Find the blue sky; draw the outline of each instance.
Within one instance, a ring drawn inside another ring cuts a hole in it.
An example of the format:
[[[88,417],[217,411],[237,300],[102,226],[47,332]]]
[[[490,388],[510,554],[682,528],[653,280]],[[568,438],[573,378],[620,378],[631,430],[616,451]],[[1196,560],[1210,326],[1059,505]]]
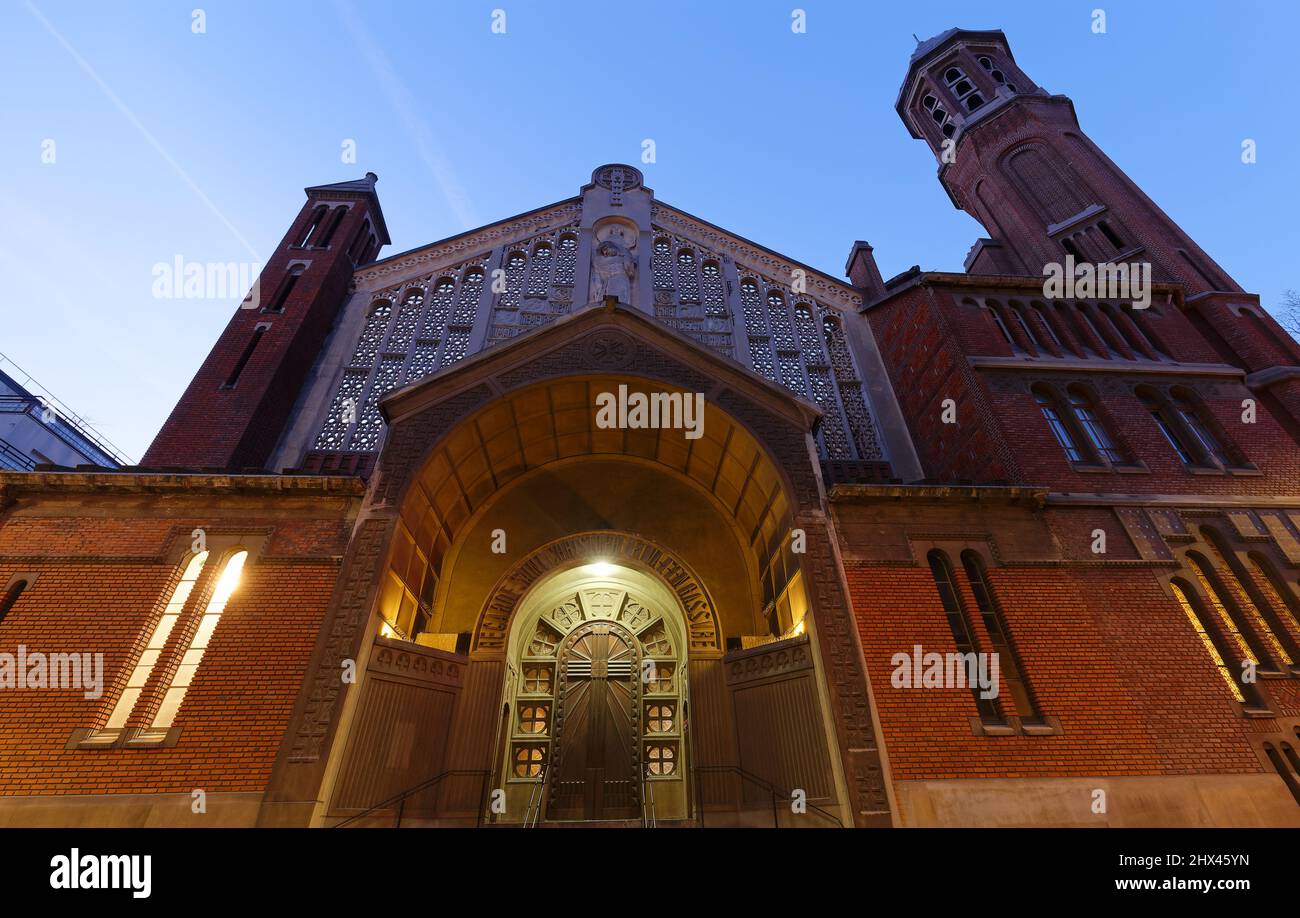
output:
[[[238,300],[160,300],[152,295],[154,265],[180,257],[197,262],[264,261],[302,205],[302,187],[375,173],[396,253],[575,194],[597,164],[640,161],[642,140],[655,140],[658,162],[641,166],[660,199],[838,276],[854,238],[869,239],[886,278],[916,263],[927,269],[957,270],[981,228],[952,206],[935,177],[936,161],[899,121],[892,107],[913,43],[952,26],[1004,29],[1022,68],[1044,88],[1073,97],[1084,130],[1243,285],[1272,306],[1286,288],[1300,288],[1294,52],[1300,9],[1296,2],[910,2],[540,2],[533,0],[427,3],[265,0],[106,3],[0,0],[0,264],[7,292],[0,349],[137,460],[208,351]],[[807,11],[807,34],[791,33],[791,9]],[[1091,10],[1106,9],[1107,34],[1091,32]],[[1240,162],[1244,138],[1257,141],[1258,162]],[[191,10],[206,12],[206,33],[193,33]],[[497,8],[506,11],[505,35],[489,28]],[[356,164],[341,161],[346,140],[356,143]],[[54,163],[41,161],[53,139]]]

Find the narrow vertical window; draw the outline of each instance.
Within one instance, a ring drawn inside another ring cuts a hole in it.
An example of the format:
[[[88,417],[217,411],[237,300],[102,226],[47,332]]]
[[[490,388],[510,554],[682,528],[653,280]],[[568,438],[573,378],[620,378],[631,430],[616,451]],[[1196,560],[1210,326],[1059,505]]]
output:
[[[178,620],[208,558],[208,552],[204,551],[197,554],[189,561],[162,614],[136,664],[106,723],[106,729],[119,730],[125,725],[166,645],[167,640]]]
[[[1201,532],[1206,541],[1212,561],[1216,564],[1217,573],[1226,585],[1236,587],[1230,598],[1241,613],[1246,624],[1253,629],[1264,649],[1270,651],[1274,659],[1288,666],[1294,661],[1279,640],[1272,623],[1266,620],[1251,594],[1245,572],[1239,561],[1218,532],[1210,527],[1202,527]],[[1267,657],[1261,660],[1261,667],[1267,666]],[[1269,609],[1269,615],[1273,616],[1273,610]]]
[[[1213,610],[1226,638],[1237,651],[1237,662],[1253,661],[1259,669],[1271,668],[1268,655],[1257,636],[1247,627],[1243,625],[1242,617],[1234,601],[1228,594],[1211,564],[1198,553],[1188,552],[1187,560]]]
[[[1096,454],[1108,462],[1115,464],[1122,464],[1124,457],[1100,418],[1089,394],[1079,386],[1071,386],[1068,391],[1070,405],[1076,419],[1088,438]]]
[[[265,332],[269,329],[269,325],[258,324],[245,349],[234,367],[222,388],[231,389],[235,387],[244,369]]]
[[[207,648],[209,642],[230,597],[238,585],[248,552],[241,550],[230,556],[224,567],[193,636],[171,680],[152,724],[152,728],[165,730],[171,726]]]
[[[1189,396],[1175,392],[1173,404],[1175,410],[1185,426],[1191,433],[1207,459],[1225,466],[1230,464],[1225,451],[1201,415]]]
[[[279,313],[283,312],[286,303],[304,270],[304,266],[300,264],[293,267],[282,282],[271,303],[267,306],[266,311]]]
[[[296,247],[307,247],[310,240],[313,234],[319,227],[322,220],[327,212],[327,207],[324,205],[320,205],[313,210],[311,217],[301,235],[296,243]]]
[[[1178,432],[1174,429],[1166,415],[1162,401],[1153,391],[1143,388],[1139,388],[1136,393],[1158,428],[1184,464],[1189,466],[1195,464],[1195,460]]]
[[[1065,425],[1053,394],[1044,387],[1035,387],[1033,393],[1039,407],[1053,434],[1070,462],[1082,462],[1084,458],[1069,428]]]
[[[1023,675],[1023,667],[1012,642],[1009,630],[988,582],[983,563],[975,552],[969,551],[962,552],[961,561],[969,581],[987,631],[998,655],[1001,673],[1005,678],[1016,712],[1023,720],[1036,723],[1041,721],[1032,693]]]
[[[958,653],[964,656],[976,654],[976,647],[956,587],[951,568],[946,556],[937,549],[928,553],[927,559],[944,608],[948,623]],[[1003,720],[992,698],[981,698],[979,686],[971,686],[971,693],[982,722],[997,723]]]
[[[1291,625],[1293,634],[1300,635],[1300,605],[1271,563],[1252,552],[1249,556],[1250,563],[1265,597],[1273,606],[1281,617]],[[1293,665],[1300,661],[1300,656],[1295,653],[1293,648],[1292,656]],[[1286,628],[1279,629],[1285,634]]]
[[[999,307],[993,304],[988,304],[986,307],[996,326],[1003,337],[1011,347],[1013,351],[1017,351],[1021,349],[1011,333],[1002,315]]]
[[[320,235],[319,240],[314,243],[315,247],[324,248],[329,246],[335,233],[337,230],[348,210],[347,206],[337,206],[333,211],[324,226],[324,231]]]
[[[1176,579],[1170,582],[1171,589],[1197,635],[1233,696],[1239,702],[1245,702],[1242,686],[1228,662],[1236,656],[1216,632],[1209,631],[1205,624],[1207,616],[1194,589],[1184,581]]]

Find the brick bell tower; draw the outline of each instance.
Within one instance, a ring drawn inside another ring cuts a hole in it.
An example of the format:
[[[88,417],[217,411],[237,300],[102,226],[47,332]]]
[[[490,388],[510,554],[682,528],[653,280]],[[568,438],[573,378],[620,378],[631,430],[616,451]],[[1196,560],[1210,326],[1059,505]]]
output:
[[[955,205],[978,220],[990,236],[977,242],[965,261],[968,273],[1042,276],[1045,264],[1063,264],[1068,254],[1078,263],[1150,263],[1152,280],[1180,284],[1185,290],[1184,313],[1224,363],[1246,370],[1248,385],[1287,416],[1300,432],[1300,348],[1261,306],[1258,295],[1247,293],[1081,130],[1071,98],[1041,89],[1016,63],[1003,32],[951,29],[917,44],[895,107],[913,137],[925,140],[939,160],[939,178]]]
[[[363,179],[306,188],[307,202],[262,271],[257,286],[241,304],[140,462],[142,467],[246,471],[263,470],[286,424],[298,394],[347,296],[355,267],[370,261],[390,241],[375,188],[378,176],[369,172]]]

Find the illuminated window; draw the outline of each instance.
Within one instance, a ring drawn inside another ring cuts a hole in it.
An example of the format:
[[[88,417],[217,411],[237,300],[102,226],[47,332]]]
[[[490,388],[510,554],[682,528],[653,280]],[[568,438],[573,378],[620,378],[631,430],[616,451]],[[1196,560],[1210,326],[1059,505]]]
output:
[[[560,639],[559,635],[546,625],[540,623],[528,647],[528,654],[535,656],[554,656]]]
[[[546,752],[543,746],[516,746],[514,754],[514,773],[516,777],[525,778],[535,778],[540,776],[545,764]]]
[[[523,682],[524,692],[532,694],[550,694],[552,689],[552,671],[550,666],[529,666],[524,668]]]
[[[247,551],[238,551],[229,557],[215,586],[204,613],[167,689],[153,722],[153,727],[163,729],[170,727],[203,658],[213,633],[229,599],[238,585],[248,555]]]
[[[549,706],[542,704],[530,704],[519,707],[519,732],[526,734],[546,734],[549,717]]]
[[[676,752],[675,747],[668,745],[651,745],[646,747],[646,761],[649,774],[655,776],[667,776],[675,773],[676,765]]]
[[[1235,699],[1240,702],[1245,701],[1242,689],[1224,655],[1225,650],[1232,656],[1227,646],[1222,646],[1218,636],[1208,631],[1205,625],[1206,615],[1197,595],[1190,585],[1180,580],[1173,580],[1170,585],[1173,592],[1193,628]]]
[[[672,654],[672,645],[663,628],[657,627],[641,639],[646,653],[653,656],[663,656]]]
[[[186,567],[180,581],[175,588],[146,646],[133,669],[126,685],[106,723],[106,729],[119,729],[125,725],[128,717],[135,706],[196,583],[208,558],[208,552],[204,551],[193,556]]]
[[[675,720],[675,707],[671,704],[654,703],[646,706],[646,718],[647,730],[652,733],[669,733],[673,731]]]
[[[1268,659],[1254,634],[1241,625],[1240,613],[1232,599],[1228,595],[1216,572],[1205,558],[1198,554],[1189,552],[1186,559],[1212,609],[1217,629],[1221,635],[1220,644],[1225,653],[1225,659],[1229,659],[1240,667],[1249,660],[1262,668],[1269,668]]]
[[[645,692],[658,694],[669,693],[673,691],[673,666],[665,663],[657,663],[646,670],[649,677],[645,682]]]
[[[1236,587],[1229,599],[1243,615],[1243,619],[1263,643],[1263,648],[1271,653],[1275,659],[1289,666],[1293,661],[1290,655],[1280,642],[1272,624],[1266,620],[1260,608],[1251,596],[1245,570],[1217,531],[1209,527],[1202,527],[1201,531],[1207,541],[1210,557],[1216,567],[1216,572],[1227,588]],[[1269,607],[1268,612],[1271,617],[1274,610]],[[1260,663],[1267,666],[1266,657]]]

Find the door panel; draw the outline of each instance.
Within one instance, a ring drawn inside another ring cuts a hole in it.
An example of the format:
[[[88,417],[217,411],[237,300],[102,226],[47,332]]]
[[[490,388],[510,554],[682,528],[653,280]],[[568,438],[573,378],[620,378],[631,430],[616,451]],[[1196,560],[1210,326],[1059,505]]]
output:
[[[640,692],[638,658],[635,638],[613,622],[593,622],[575,630],[560,650],[560,700],[556,726],[556,758],[548,816],[553,819],[630,819],[640,814],[637,758],[639,738],[638,719]]]

